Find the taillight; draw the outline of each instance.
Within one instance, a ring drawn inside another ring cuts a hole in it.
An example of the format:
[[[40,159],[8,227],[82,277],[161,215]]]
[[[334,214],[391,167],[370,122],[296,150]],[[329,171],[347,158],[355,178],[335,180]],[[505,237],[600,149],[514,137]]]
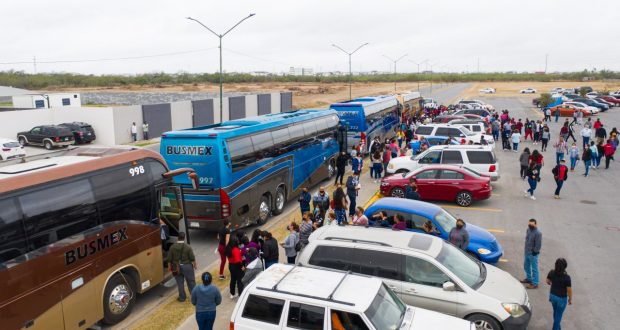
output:
[[[234,330],[234,321],[230,321],[229,326],[229,330]]]
[[[85,134],[83,132],[79,132],[79,136],[83,136]]]
[[[55,140],[56,142],[60,142],[60,137],[55,137]]]
[[[490,165],[489,170],[489,172],[495,172],[496,170],[496,165]]]
[[[10,148],[3,148],[2,150],[7,152],[11,150]]]
[[[226,191],[222,189],[220,189],[220,200],[221,214],[221,218],[226,218],[230,216],[230,198]]]

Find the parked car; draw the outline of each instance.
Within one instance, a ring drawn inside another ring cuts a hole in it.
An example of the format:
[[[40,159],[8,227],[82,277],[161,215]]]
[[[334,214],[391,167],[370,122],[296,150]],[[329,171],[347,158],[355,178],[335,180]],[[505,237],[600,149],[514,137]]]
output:
[[[593,88],[590,86],[580,86],[582,87],[577,87],[574,89],[574,93],[578,94],[580,93],[583,88],[587,94],[588,93],[593,92]]]
[[[564,88],[558,87],[552,89],[548,92],[551,94],[562,93],[564,92]]]
[[[438,237],[407,231],[399,231],[383,228],[348,226],[324,226],[315,231],[310,237],[309,242],[298,258],[298,263],[323,269],[335,269],[378,277],[406,303],[473,321],[476,329],[526,329],[532,314],[528,295],[522,284],[508,273],[493,266],[474,259],[461,250]],[[448,326],[441,325],[435,329],[452,329]],[[443,219],[443,214],[434,214],[435,218]],[[309,283],[299,280],[299,287]],[[394,203],[399,204],[404,201],[398,198]],[[358,294],[364,291],[357,287]]]
[[[451,144],[452,145],[458,145],[461,143],[455,139],[457,138],[450,138],[446,136],[437,136],[421,137],[419,140],[416,135],[415,139],[410,142],[409,145],[414,155],[420,153],[423,140],[427,143],[428,147],[439,145]]]
[[[537,93],[536,89],[532,88],[527,88],[520,90],[520,93],[523,94],[533,94]]]
[[[620,99],[612,96],[610,95],[604,95],[600,97],[600,98],[614,104],[614,106],[620,106]]]
[[[468,110],[461,110],[457,111],[452,115],[463,115],[470,114],[477,115],[482,117],[486,117],[490,116],[490,112],[488,110],[484,109],[475,109],[471,110],[467,109]]]
[[[53,149],[55,147],[66,147],[75,143],[74,137],[72,132],[66,127],[54,125],[45,125],[43,126],[37,126],[26,132],[21,132],[17,134],[17,139],[22,146],[31,145],[35,145],[42,146],[49,150]]]
[[[91,125],[83,122],[74,122],[70,123],[65,123],[58,125],[61,126],[66,127],[72,131],[74,138],[76,144],[83,144],[90,143],[96,139],[95,132]]]
[[[554,116],[556,111],[560,111],[559,117],[573,117],[574,112],[582,112],[584,117],[588,117],[591,116],[591,112],[582,107],[578,107],[574,105],[564,103],[560,105],[550,108],[551,112],[551,115]]]
[[[435,123],[447,123],[453,120],[458,119],[468,119],[464,116],[456,115],[442,115],[435,117],[432,122]]]
[[[492,94],[496,92],[497,91],[493,88],[487,87],[489,88],[485,88],[478,91],[481,93],[486,94]]]
[[[430,136],[444,136],[455,137],[463,140],[467,143],[471,142],[475,144],[477,143],[480,144],[482,137],[490,145],[494,145],[494,141],[492,136],[484,134],[471,132],[466,128],[459,125],[443,124],[430,124],[428,125],[419,125],[414,132],[418,137],[423,136],[427,137]]]
[[[398,329],[413,329],[430,330],[444,327],[460,330],[470,330],[474,329],[471,323],[457,318],[405,304],[400,297],[378,278],[338,271],[282,264],[275,264],[267,269],[245,288],[234,308],[230,321],[230,329],[240,330],[269,329],[367,329],[371,330]]]
[[[570,105],[576,108],[588,110],[592,115],[599,113],[600,111],[598,108],[590,106],[584,103],[580,102],[570,101],[566,101],[568,102],[564,102],[563,105]]]
[[[599,103],[607,105],[610,108],[614,107],[615,105],[614,103],[600,97],[591,98],[591,99]]]
[[[610,93],[610,96],[617,98],[619,98],[620,100],[620,90]]]
[[[472,99],[474,100],[461,100],[460,99],[459,104],[476,104],[480,105],[483,109],[485,109],[489,111],[493,111],[495,109],[492,105],[487,103],[480,100]]]
[[[422,167],[439,164],[458,165],[463,165],[477,172],[490,177],[493,182],[499,179],[499,164],[491,146],[473,145],[442,145],[440,146],[434,146],[415,156],[411,157],[405,156],[392,158],[389,163],[387,169],[387,174],[410,172]]]
[[[586,97],[592,99],[596,98],[600,96],[599,93],[595,92],[590,92],[585,94]]]
[[[471,131],[475,133],[481,132],[487,134],[491,134],[492,130],[491,124],[484,119],[482,118],[471,119],[469,118],[464,120],[460,119],[456,119],[449,122],[449,124],[453,124],[464,125]],[[470,124],[481,124],[482,126],[482,131],[479,131],[477,127],[473,126],[472,127],[468,126],[466,126]]]
[[[455,202],[460,206],[466,207],[470,205],[475,201],[484,200],[490,198],[492,190],[489,176],[480,174],[464,166],[444,165],[429,165],[407,173],[399,173],[385,177],[381,180],[380,189],[382,195],[401,198],[405,197],[406,188],[412,179],[415,181],[421,198],[423,200],[433,201],[438,200]]]
[[[576,98],[572,100],[574,101],[583,103],[589,106],[595,107],[604,112],[605,111],[609,110],[609,106],[608,105],[597,102],[594,100],[586,98]]]
[[[24,148],[20,143],[15,140],[6,138],[0,138],[0,160],[7,160],[11,159],[24,157],[26,156],[26,152]]]

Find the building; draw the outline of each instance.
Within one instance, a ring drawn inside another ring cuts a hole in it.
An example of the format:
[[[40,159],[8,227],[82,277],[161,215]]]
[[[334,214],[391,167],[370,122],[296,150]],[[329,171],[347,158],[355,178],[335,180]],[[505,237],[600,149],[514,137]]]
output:
[[[290,67],[289,71],[289,75],[298,76],[310,76],[314,75],[313,71],[314,70],[310,68],[294,67]]]
[[[22,108],[26,109],[45,108],[74,107],[78,107],[82,106],[80,94],[76,93],[55,93],[51,94],[34,94],[16,95],[12,97],[13,108]]]

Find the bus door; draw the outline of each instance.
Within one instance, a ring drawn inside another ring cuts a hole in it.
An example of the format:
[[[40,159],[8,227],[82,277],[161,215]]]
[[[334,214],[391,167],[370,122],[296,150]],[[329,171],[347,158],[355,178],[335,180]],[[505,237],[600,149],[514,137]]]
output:
[[[339,150],[341,154],[343,152],[348,152],[348,147],[347,142],[348,136],[347,127],[344,125],[339,125],[336,134],[336,139],[339,146]]]
[[[179,232],[185,232],[186,236],[186,242],[190,244],[187,219],[185,215],[184,198],[181,187],[174,185],[166,185],[158,188],[158,202],[159,200],[158,215],[162,229],[168,237],[177,239]],[[175,241],[164,242],[163,250],[167,251],[169,246]]]

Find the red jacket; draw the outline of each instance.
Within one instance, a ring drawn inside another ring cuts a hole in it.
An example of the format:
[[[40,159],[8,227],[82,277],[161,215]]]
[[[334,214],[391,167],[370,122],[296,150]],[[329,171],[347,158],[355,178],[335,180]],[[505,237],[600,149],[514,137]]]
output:
[[[607,143],[603,146],[604,148],[604,155],[607,156],[612,156],[614,153],[615,152],[614,147],[612,143]]]

